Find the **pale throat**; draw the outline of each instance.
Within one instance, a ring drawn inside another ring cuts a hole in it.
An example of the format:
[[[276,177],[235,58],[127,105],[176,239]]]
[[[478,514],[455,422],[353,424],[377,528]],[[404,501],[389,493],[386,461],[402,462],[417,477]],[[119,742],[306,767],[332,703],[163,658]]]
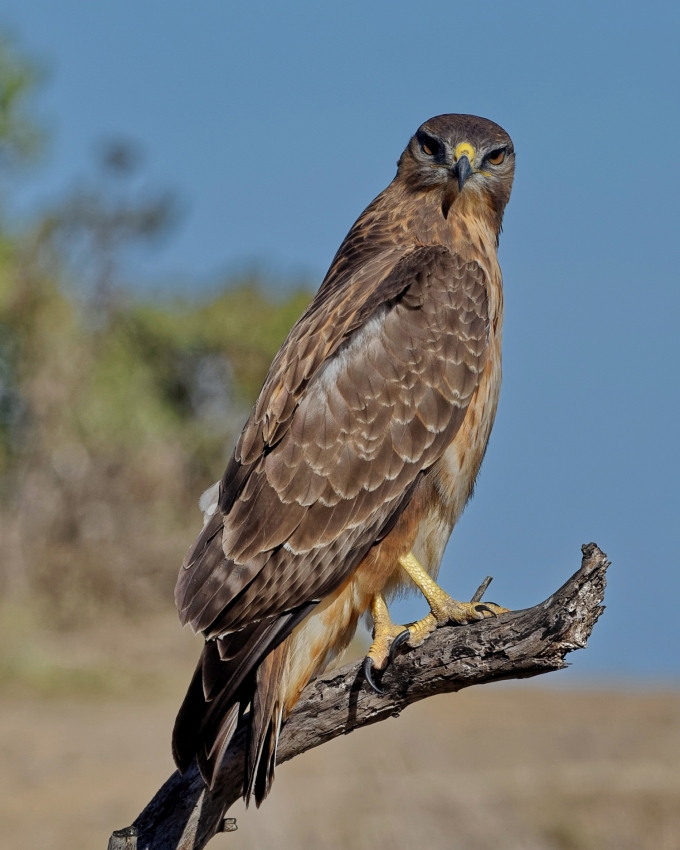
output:
[[[459,207],[455,205],[450,212],[447,222],[449,226],[449,241],[447,246],[465,260],[477,262],[485,271],[489,284],[489,314],[492,321],[502,322],[503,306],[502,275],[497,255],[497,235],[494,218],[483,203],[468,203]],[[497,329],[500,335],[500,325]]]
[[[461,256],[471,259],[479,259],[480,255],[491,258],[496,256],[497,250],[497,236],[494,219],[484,203],[468,203],[460,204],[454,204],[448,216],[449,231],[453,250]]]

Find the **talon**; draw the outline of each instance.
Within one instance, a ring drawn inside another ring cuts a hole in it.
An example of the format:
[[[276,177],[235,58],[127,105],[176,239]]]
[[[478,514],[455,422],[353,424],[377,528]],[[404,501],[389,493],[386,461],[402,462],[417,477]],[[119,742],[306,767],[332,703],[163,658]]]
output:
[[[498,617],[497,613],[490,608],[484,604],[476,604],[475,607],[475,611],[481,613],[485,611],[489,613],[492,617],[496,618]]]
[[[395,656],[396,650],[410,638],[410,629],[406,629],[395,637],[391,644],[388,659],[388,665],[392,664]]]
[[[380,695],[384,695],[385,691],[378,687],[373,678],[374,662],[370,656],[366,656],[363,665],[363,671],[366,681],[374,692]]]

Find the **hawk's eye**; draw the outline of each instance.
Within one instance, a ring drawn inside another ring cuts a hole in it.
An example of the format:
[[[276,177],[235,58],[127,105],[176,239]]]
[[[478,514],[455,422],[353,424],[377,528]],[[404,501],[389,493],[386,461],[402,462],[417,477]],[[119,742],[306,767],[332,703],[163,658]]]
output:
[[[499,149],[491,152],[488,156],[488,161],[493,165],[498,165],[502,164],[505,158],[506,154],[506,149]]]
[[[440,145],[438,141],[430,137],[423,137],[421,140],[421,147],[424,153],[429,156],[435,156],[439,153],[440,149]]]

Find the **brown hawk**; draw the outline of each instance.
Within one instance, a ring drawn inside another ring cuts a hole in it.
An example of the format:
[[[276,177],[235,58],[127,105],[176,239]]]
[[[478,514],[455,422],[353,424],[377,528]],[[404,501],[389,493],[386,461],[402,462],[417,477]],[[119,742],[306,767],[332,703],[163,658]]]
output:
[[[432,118],[420,127],[399,159],[396,177],[359,217],[339,249],[317,294],[277,354],[219,485],[205,496],[206,524],[181,569],[175,593],[180,619],[205,636],[205,645],[174,728],[172,753],[181,772],[196,758],[204,780],[211,785],[239,719],[246,713],[250,734],[243,793],[261,803],[272,784],[279,731],[306,684],[347,647],[364,612],[372,616],[375,637],[364,666],[368,682],[375,687],[372,671],[384,669],[399,641],[418,646],[439,624],[464,623],[506,610],[497,606],[454,601],[435,584],[445,545],[472,492],[494,420],[501,380],[502,279],[497,259],[498,236],[513,180],[515,157],[511,137],[494,122],[470,115],[449,114]],[[406,628],[392,624],[385,600],[401,587],[416,585],[430,604],[431,614]]]

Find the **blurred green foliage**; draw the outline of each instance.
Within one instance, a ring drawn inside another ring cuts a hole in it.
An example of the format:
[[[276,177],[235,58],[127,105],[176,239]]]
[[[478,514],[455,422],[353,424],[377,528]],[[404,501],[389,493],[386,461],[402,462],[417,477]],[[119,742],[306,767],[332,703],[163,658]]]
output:
[[[40,149],[44,140],[44,133],[30,115],[29,97],[43,75],[38,66],[16,50],[11,40],[6,36],[0,38],[0,164],[5,167],[15,167],[19,164],[32,159]]]
[[[255,279],[232,281],[203,300],[138,299],[116,284],[117,256],[129,243],[153,237],[171,221],[169,193],[138,196],[127,190],[125,180],[133,158],[121,145],[107,148],[102,165],[107,177],[66,198],[59,207],[48,210],[20,233],[0,232],[0,531],[6,544],[0,574],[0,598],[29,600],[46,623],[73,627],[106,609],[133,616],[172,603],[172,589],[181,558],[201,525],[196,501],[202,490],[221,476],[231,447],[280,344],[308,302],[310,293],[300,290],[278,301],[266,295]],[[10,169],[36,151],[39,129],[32,124],[25,104],[38,77],[8,42],[0,41],[0,130],[1,168]]]

